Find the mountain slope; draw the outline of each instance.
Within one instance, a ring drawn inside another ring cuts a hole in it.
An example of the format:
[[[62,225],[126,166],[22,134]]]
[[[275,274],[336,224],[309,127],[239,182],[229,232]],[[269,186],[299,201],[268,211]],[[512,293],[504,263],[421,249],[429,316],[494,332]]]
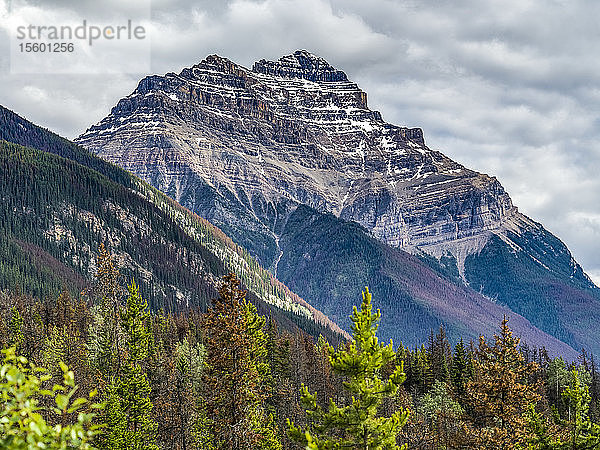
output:
[[[85,287],[95,272],[93,257],[100,242],[105,242],[111,249],[126,279],[134,277],[154,308],[166,307],[174,309],[191,306],[206,307],[208,301],[215,296],[220,276],[231,270],[239,275],[250,292],[249,296],[263,313],[270,313],[286,328],[299,326],[314,335],[325,334],[335,341],[340,339],[339,328],[326,317],[293,293],[260,266],[243,250],[212,225],[191,213],[132,175],[88,153],[83,149],[26,121],[8,110],[1,108],[0,138],[24,142],[47,149],[50,153],[0,140],[0,179],[2,202],[0,213],[0,289],[19,288],[42,298],[55,296],[62,287],[79,290]],[[70,155],[74,160],[64,158],[53,153]]]
[[[278,266],[279,277],[297,292],[301,292],[308,298],[318,298],[321,310],[340,325],[348,328],[347,309],[355,302],[353,293],[361,290],[363,281],[373,287],[374,305],[382,310],[383,319],[378,332],[384,338],[393,337],[395,341],[402,340],[406,346],[427,340],[430,330],[444,326],[450,338],[455,342],[460,338],[477,340],[480,335],[493,335],[504,315],[510,316],[514,332],[530,344],[546,346],[551,353],[574,356],[573,349],[536,328],[527,320],[505,307],[462,285],[457,285],[451,278],[443,276],[420,259],[401,250],[389,246],[368,235],[365,229],[355,223],[342,221],[331,214],[323,214],[305,206],[298,206],[282,228],[280,243],[283,254]],[[323,291],[328,293],[321,297]]]
[[[126,168],[224,230],[278,275],[282,261],[297,257],[281,247],[281,227],[299,204],[360,224],[382,242],[416,254],[424,253],[454,265],[446,270],[458,273],[460,281],[524,314],[535,326],[556,336],[575,347],[587,346],[591,350],[600,352],[600,331],[583,325],[569,312],[569,304],[578,303],[595,318],[600,314],[600,293],[571,256],[565,245],[532,220],[519,213],[496,178],[470,170],[425,145],[422,131],[386,123],[379,112],[368,109],[366,94],[342,72],[304,50],[274,61],[257,61],[251,71],[215,54],[183,72],[143,78],[134,93],[119,101],[107,117],[80,136],[78,142],[103,157]],[[520,309],[519,299],[510,294],[502,275],[517,259],[540,276],[533,281],[513,276],[511,284],[528,293],[527,306]],[[558,283],[567,297],[531,297],[540,281]],[[320,306],[332,292],[326,290],[299,292]],[[480,259],[499,245],[507,259],[494,261]],[[503,264],[503,270],[493,270],[496,264]],[[296,281],[291,274],[288,283]]]

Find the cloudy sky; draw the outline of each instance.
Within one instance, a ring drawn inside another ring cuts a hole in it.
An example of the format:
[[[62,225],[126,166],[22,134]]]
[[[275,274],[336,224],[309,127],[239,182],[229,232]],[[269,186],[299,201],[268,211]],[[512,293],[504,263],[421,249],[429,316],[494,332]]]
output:
[[[422,0],[391,1],[381,0],[271,0],[259,1],[131,0],[124,12],[120,1],[62,0],[0,0],[0,103],[33,121],[72,139],[106,115],[118,99],[130,93],[147,70],[161,74],[193,65],[212,52],[225,56],[247,67],[260,58],[274,59],[302,48],[322,56],[353,79],[368,93],[370,107],[381,111],[386,121],[401,125],[423,127],[427,144],[475,170],[497,176],[522,212],[539,221],[566,242],[578,260],[596,281],[600,281],[600,60],[600,2],[593,0]],[[86,74],[66,75],[52,73],[26,74],[11,71],[10,34],[20,7],[37,17],[56,22],[67,16],[109,21],[130,18],[146,25],[151,41],[151,54],[137,73],[103,73],[108,65],[95,61],[80,70]],[[79,11],[70,11],[74,3]]]

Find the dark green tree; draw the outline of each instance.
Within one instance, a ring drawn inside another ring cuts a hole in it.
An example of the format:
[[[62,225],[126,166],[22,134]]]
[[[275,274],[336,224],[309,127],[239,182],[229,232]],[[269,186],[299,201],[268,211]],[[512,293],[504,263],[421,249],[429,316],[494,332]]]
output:
[[[466,397],[466,385],[470,378],[468,367],[468,356],[462,339],[455,345],[454,355],[452,361],[451,379],[454,390],[459,401],[464,401]]]

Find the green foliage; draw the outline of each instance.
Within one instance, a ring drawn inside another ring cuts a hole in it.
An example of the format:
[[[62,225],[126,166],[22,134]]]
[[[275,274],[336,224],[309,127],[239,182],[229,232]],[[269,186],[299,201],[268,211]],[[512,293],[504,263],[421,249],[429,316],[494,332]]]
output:
[[[258,450],[283,450],[280,437],[278,434],[273,415],[271,414],[265,414],[262,410],[252,416],[251,430],[260,437],[255,448]]]
[[[201,343],[197,343],[194,345],[190,344],[186,337],[182,342],[177,344],[175,352],[177,372],[183,382],[188,383],[193,392],[199,393],[201,385],[202,374],[205,362],[206,351],[204,347]]]
[[[147,302],[140,296],[137,284],[133,282],[128,287],[129,293],[126,306],[121,315],[121,322],[126,339],[127,349],[125,360],[120,369],[120,373],[112,378],[111,382],[107,389],[107,396],[105,417],[107,425],[106,433],[101,437],[102,447],[107,449],[128,450],[157,449],[156,440],[157,425],[152,415],[153,405],[149,397],[151,391],[148,379],[140,364],[148,356],[148,345],[150,334],[146,327],[145,320],[147,316]]]
[[[148,381],[140,366],[127,361],[123,368],[123,374],[119,377],[114,379],[107,389],[106,414],[105,413],[107,428],[106,432],[102,439],[102,448],[124,450],[158,449],[155,443],[157,426],[152,416],[152,404],[149,398],[150,388]]]
[[[215,441],[210,426],[210,421],[207,417],[205,408],[199,407],[192,426],[191,432],[194,447],[199,450],[216,450]]]
[[[588,386],[582,382],[579,372],[574,368],[571,372],[571,377],[569,385],[565,389],[562,395],[567,400],[569,411],[569,418],[567,422],[567,426],[569,437],[567,441],[563,443],[563,446],[557,448],[574,449],[587,449],[600,447],[600,425],[591,422],[588,415],[589,411],[590,396]]]
[[[446,384],[436,380],[431,390],[422,397],[420,402],[419,411],[429,422],[436,422],[442,417],[458,417],[462,415],[464,411],[460,404],[451,397]]]
[[[117,366],[118,354],[118,343],[124,341],[124,336],[120,327],[116,327],[117,319],[105,313],[100,305],[94,305],[91,309],[92,321],[88,330],[88,337],[87,348],[89,355],[89,360],[90,364],[106,376],[113,372]]]
[[[567,408],[565,400],[562,394],[564,390],[569,384],[571,380],[571,374],[565,362],[562,358],[556,358],[549,362],[547,373],[547,387],[549,399],[556,408],[559,414],[564,414]]]
[[[148,302],[140,295],[138,286],[133,282],[128,286],[129,294],[125,309],[121,315],[122,326],[127,339],[128,360],[133,363],[137,363],[145,359],[148,355],[148,345],[150,337],[150,333],[146,326],[146,320],[148,316]]]
[[[451,378],[453,387],[458,398],[464,400],[466,396],[466,385],[470,379],[469,366],[469,357],[464,346],[462,339],[456,344],[452,363]]]
[[[368,450],[406,448],[397,446],[396,439],[397,434],[408,418],[408,412],[401,409],[396,411],[389,417],[383,417],[378,413],[383,399],[394,396],[405,379],[402,364],[395,367],[387,380],[381,379],[381,369],[395,360],[396,356],[391,342],[386,347],[379,343],[376,334],[381,313],[372,313],[371,296],[367,287],[364,292],[360,311],[354,306],[352,318],[353,340],[346,349],[335,350],[329,346],[329,358],[333,371],[345,379],[344,386],[351,398],[350,405],[339,407],[331,398],[326,412],[316,401],[316,397],[303,385],[301,402],[307,413],[309,424],[305,431],[288,421],[290,438],[305,445],[308,449],[319,450],[348,448]]]
[[[562,393],[567,405],[566,418],[554,417],[553,423],[541,416],[531,404],[525,417],[531,436],[528,441],[528,449],[548,450],[552,449],[563,450],[582,450],[600,448],[600,426],[589,419],[589,404],[590,400],[589,389],[586,383],[582,381],[578,370],[574,369],[569,372],[569,382]],[[563,367],[564,362],[558,365],[559,369]]]
[[[69,345],[69,336],[66,327],[62,327],[52,326],[49,335],[45,338],[42,354],[42,361],[44,366],[49,368],[49,370],[53,376],[58,375],[59,361],[66,361],[66,356],[67,345]]]
[[[2,351],[4,359],[0,372],[0,447],[14,449],[94,449],[90,443],[98,431],[99,425],[91,425],[95,414],[83,411],[85,407],[100,409],[103,405],[90,403],[96,392],[91,392],[88,398],[74,398],[78,388],[74,381],[74,374],[64,363],[60,363],[63,379],[63,385],[55,384],[51,390],[44,388],[44,384],[52,378],[45,369],[36,366],[25,358],[16,355],[14,346]],[[40,406],[44,397],[52,399],[54,405],[46,409]],[[49,424],[43,416],[48,416],[55,419],[56,425]]]
[[[531,404],[524,416],[527,425],[527,430],[530,435],[527,440],[527,444],[525,448],[533,450],[533,449],[540,450],[549,450],[557,448],[557,441],[551,436],[550,425],[547,420],[543,417],[535,410],[535,406]]]
[[[416,385],[420,393],[427,392],[431,387],[433,385],[434,379],[430,355],[423,344],[420,348],[415,350],[415,362],[412,374]]]

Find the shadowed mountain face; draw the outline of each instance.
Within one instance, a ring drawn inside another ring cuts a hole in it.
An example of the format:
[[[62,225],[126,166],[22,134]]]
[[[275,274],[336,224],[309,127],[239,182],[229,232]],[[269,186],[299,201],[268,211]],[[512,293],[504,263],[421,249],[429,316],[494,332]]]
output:
[[[344,229],[346,220],[360,224],[365,239],[372,235],[381,243],[419,255],[458,288],[471,287],[491,305],[497,303],[522,314],[537,327],[576,347],[600,350],[600,333],[580,325],[579,314],[585,310],[593,320],[600,319],[599,293],[563,243],[516,209],[497,179],[473,171],[426,147],[422,131],[384,123],[380,113],[367,108],[367,95],[341,71],[309,52],[299,51],[275,61],[258,61],[251,70],[215,55],[182,72],[144,78],[132,94],[118,102],[109,115],[78,138],[78,143],[132,172],[224,230],[274,272],[316,305],[332,304],[339,287],[336,283],[356,276],[357,285],[369,284],[376,296],[380,288],[384,303],[394,305],[397,299],[406,298],[424,308],[420,316],[429,323],[453,323],[446,314],[458,303],[454,297],[436,298],[442,306],[434,309],[435,301],[414,285],[417,281],[404,276],[405,266],[389,263],[391,248],[383,252],[385,274],[393,279],[405,279],[404,288],[393,288],[371,270],[380,264],[366,259],[364,272],[350,270],[345,262],[323,255],[317,264],[307,251],[310,245],[327,245],[322,236],[313,236],[316,241],[299,246],[312,229],[304,221],[289,221],[301,205],[333,215],[332,230]],[[411,325],[415,318],[386,318],[384,309],[385,336],[401,339],[403,326],[411,328],[411,344],[424,339],[429,330]],[[477,334],[481,327],[467,321],[458,328]],[[365,259],[356,246],[341,242],[355,258]],[[332,273],[323,279],[315,278],[324,266]],[[335,232],[326,238],[339,241],[345,234]],[[300,255],[307,270],[297,270]]]

